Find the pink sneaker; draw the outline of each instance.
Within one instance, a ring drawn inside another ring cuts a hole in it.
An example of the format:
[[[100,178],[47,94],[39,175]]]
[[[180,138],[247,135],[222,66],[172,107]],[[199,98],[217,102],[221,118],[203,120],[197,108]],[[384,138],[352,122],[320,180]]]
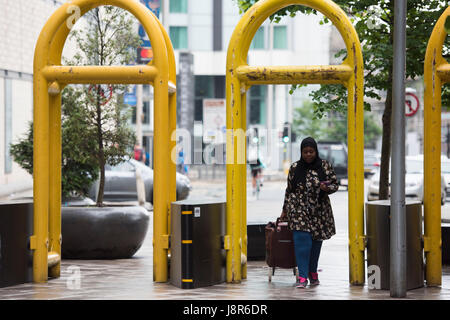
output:
[[[307,284],[308,284],[308,280],[307,278],[299,277],[298,278],[298,282],[296,286],[296,288],[306,288]]]
[[[310,285],[312,286],[321,284],[320,283],[320,282],[318,278],[318,273],[316,272],[317,273],[312,273],[310,272],[308,277],[310,281]]]

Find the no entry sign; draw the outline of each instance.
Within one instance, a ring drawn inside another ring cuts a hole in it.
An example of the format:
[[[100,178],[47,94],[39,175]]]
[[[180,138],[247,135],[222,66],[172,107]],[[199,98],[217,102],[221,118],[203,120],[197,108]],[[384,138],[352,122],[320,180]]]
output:
[[[408,92],[406,93],[405,94],[405,116],[412,116],[417,113],[417,112],[419,108],[419,101],[418,97],[415,94]]]

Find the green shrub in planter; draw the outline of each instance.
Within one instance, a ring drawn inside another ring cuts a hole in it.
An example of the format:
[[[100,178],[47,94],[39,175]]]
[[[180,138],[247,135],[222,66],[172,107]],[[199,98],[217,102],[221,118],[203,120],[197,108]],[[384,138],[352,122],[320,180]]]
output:
[[[62,97],[62,191],[62,198],[69,198],[75,196],[86,196],[92,183],[98,178],[99,172],[99,166],[91,151],[95,149],[95,141],[92,139],[90,129],[84,121],[78,121],[81,116],[80,111],[80,92],[68,86],[63,92]],[[33,123],[30,122],[28,131],[24,137],[19,139],[17,143],[10,146],[10,151],[14,161],[31,174],[33,174]]]

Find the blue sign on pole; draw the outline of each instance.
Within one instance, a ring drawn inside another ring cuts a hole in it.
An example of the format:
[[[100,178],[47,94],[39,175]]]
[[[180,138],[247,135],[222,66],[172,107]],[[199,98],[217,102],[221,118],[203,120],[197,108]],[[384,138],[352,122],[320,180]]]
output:
[[[142,25],[139,25],[138,33],[142,42],[142,47],[138,48],[137,57],[137,61],[139,64],[144,63],[148,63],[153,57],[153,53],[151,49],[151,45],[150,40],[144,29]],[[144,4],[147,8],[153,12],[158,19],[160,14],[161,0],[140,0],[140,2]]]
[[[159,17],[161,4],[160,0],[141,0],[141,2],[155,14],[158,19]]]
[[[135,94],[133,93],[125,93],[124,96],[124,103],[129,105],[132,106],[136,106],[137,102],[137,98]]]

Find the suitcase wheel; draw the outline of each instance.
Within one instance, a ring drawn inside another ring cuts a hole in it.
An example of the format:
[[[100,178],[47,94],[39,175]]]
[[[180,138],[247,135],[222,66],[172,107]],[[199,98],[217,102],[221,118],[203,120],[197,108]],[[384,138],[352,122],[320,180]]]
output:
[[[268,271],[268,281],[271,282],[272,278],[273,274],[274,276],[275,271],[275,267],[272,267],[272,270],[269,266]]]

